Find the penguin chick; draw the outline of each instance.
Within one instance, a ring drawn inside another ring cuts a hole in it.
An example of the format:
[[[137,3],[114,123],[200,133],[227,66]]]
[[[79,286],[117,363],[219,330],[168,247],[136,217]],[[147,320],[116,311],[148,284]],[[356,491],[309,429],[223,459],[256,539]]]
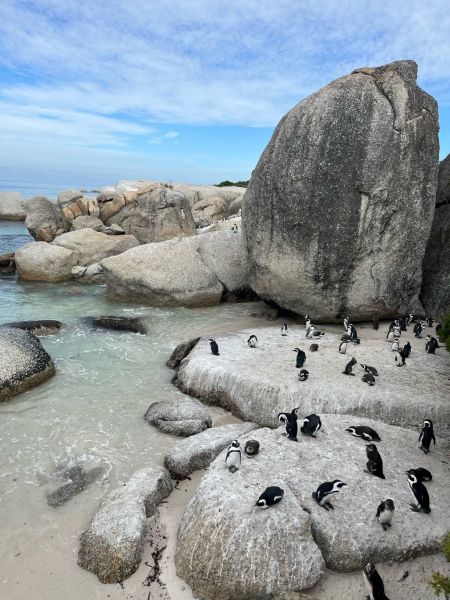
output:
[[[378,521],[382,526],[385,531],[390,527],[391,527],[391,523],[393,516],[395,508],[393,500],[389,498],[381,502],[377,508],[376,517]]]
[[[306,381],[309,375],[309,371],[305,369],[301,369],[298,375],[299,381]]]
[[[245,454],[248,456],[252,457],[258,454],[260,445],[258,441],[256,440],[248,440],[245,445],[244,450]]]
[[[353,366],[356,364],[357,364],[357,360],[353,357],[352,357],[351,361],[348,362],[342,374],[354,376],[354,373],[352,373]]]
[[[258,344],[258,340],[256,336],[257,335],[252,335],[248,338],[247,343],[250,348],[256,348]]]
[[[432,421],[429,419],[423,420],[423,426],[419,438],[419,442],[421,442],[420,448],[426,455],[430,449],[431,441],[433,441],[436,446],[436,440],[434,434]]]
[[[277,486],[269,486],[264,491],[259,497],[255,505],[263,509],[266,509],[280,502],[284,495],[284,490]]]
[[[370,386],[374,386],[375,384],[375,380],[374,376],[370,373],[365,373],[362,377],[362,381],[366,383]]]
[[[225,459],[225,463],[231,473],[233,473],[240,469],[241,461],[241,449],[240,444],[238,440],[234,440],[228,448],[227,453]]]
[[[369,593],[369,600],[390,600],[385,594],[384,585],[381,577],[377,571],[374,564],[369,562],[364,566],[363,571],[363,577],[366,588]]]
[[[366,472],[381,478],[385,479],[383,471],[383,462],[375,444],[370,444],[366,446],[366,452],[368,460],[367,464],[367,468]]]
[[[217,343],[214,338],[209,338],[211,353],[216,356],[220,355],[219,354],[219,348]]]
[[[346,484],[339,480],[334,480],[330,482],[325,482],[320,485],[319,486],[316,491],[311,494],[313,498],[319,505],[327,510],[334,510],[334,507],[329,500],[330,496],[335,493],[338,493]]]
[[[310,345],[310,351],[314,352],[319,350],[319,345],[315,343],[314,343]]]

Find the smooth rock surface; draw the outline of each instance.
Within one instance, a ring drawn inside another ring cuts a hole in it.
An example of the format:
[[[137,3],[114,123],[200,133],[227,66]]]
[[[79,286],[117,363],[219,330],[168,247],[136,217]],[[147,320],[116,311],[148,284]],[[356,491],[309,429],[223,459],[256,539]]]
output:
[[[175,435],[184,436],[194,435],[212,426],[212,420],[206,408],[199,401],[192,398],[178,398],[154,403],[150,405],[144,416],[145,419],[148,423],[157,427],[162,431]]]
[[[102,221],[97,217],[87,215],[83,215],[74,219],[71,224],[71,231],[75,231],[88,228],[92,229],[96,231],[101,231],[106,228]]]
[[[15,192],[0,192],[0,220],[17,221],[21,221],[25,220],[26,212],[23,205],[25,200],[21,193]]]
[[[17,271],[20,279],[25,280],[43,281],[54,282],[66,280],[70,278],[72,268],[77,264],[77,256],[73,251],[58,245],[55,245],[43,242],[32,242],[25,245],[16,250],[15,257]]]
[[[139,245],[139,243],[134,236],[111,236],[88,228],[70,232],[59,236],[54,240],[53,245],[68,249],[73,252],[76,258],[77,264],[85,266],[95,263],[99,263],[102,259],[119,254]]]
[[[290,405],[297,406],[301,404],[306,412],[322,412],[360,415],[380,419],[393,424],[416,427],[427,414],[444,426],[450,425],[450,356],[443,347],[437,349],[435,355],[425,354],[425,339],[417,340],[411,330],[402,334],[401,343],[411,342],[413,349],[405,367],[398,368],[390,344],[385,339],[388,324],[382,324],[378,332],[368,329],[360,329],[361,345],[350,345],[345,355],[338,354],[340,336],[328,331],[319,341],[320,352],[308,351],[311,341],[305,338],[304,327],[291,324],[287,337],[282,337],[278,325],[214,336],[219,346],[220,356],[211,355],[208,339],[203,337],[182,363],[178,371],[177,384],[181,390],[210,404],[218,405],[244,420],[270,426],[276,425],[277,414]],[[342,375],[345,366],[353,355],[359,362],[376,367],[379,373],[373,388],[362,382],[363,369],[358,365],[354,369],[355,377]],[[304,367],[310,372],[306,382],[298,381],[298,371],[295,367],[295,346],[304,349],[308,355]],[[247,347],[247,338],[256,333],[260,346],[254,350]],[[427,327],[426,332],[435,335],[434,329]]]
[[[146,334],[148,329],[143,321],[140,317],[107,316],[96,316],[94,317],[86,317],[85,320],[93,327],[97,329],[106,329],[124,331],[135,333]]]
[[[0,401],[6,400],[50,378],[55,372],[54,364],[49,354],[45,351],[37,337],[27,331],[17,328],[0,327]]]
[[[114,583],[121,582],[135,572],[140,563],[144,542],[146,526],[146,518],[151,516],[160,502],[169,495],[172,489],[172,482],[169,474],[164,468],[155,466],[142,469],[134,473],[127,483],[110,493],[101,503],[87,530],[81,536],[78,557],[78,564],[85,569],[95,573],[102,583]]]
[[[166,455],[164,460],[164,464],[173,478],[177,479],[181,479],[185,478],[195,471],[201,469],[207,468],[223,449],[227,447],[233,440],[259,427],[253,423],[239,423],[210,428],[202,432],[187,438],[183,440],[170,449]]]
[[[246,192],[242,211],[243,245],[250,286],[262,298],[299,314],[309,313],[322,322],[338,321],[348,312],[354,321],[375,318],[390,318],[408,311],[421,312],[418,300],[422,275],[422,262],[432,223],[436,191],[439,147],[437,105],[434,99],[416,85],[417,67],[415,61],[399,61],[377,68],[362,68],[336,80],[301,102],[282,118],[255,169]]]
[[[65,220],[61,211],[58,205],[49,201],[46,197],[40,196],[35,196],[26,203],[26,215],[25,224],[32,236],[38,241],[51,242],[56,237],[57,232],[66,230],[70,227]]]
[[[238,213],[241,206],[245,188],[241,188],[236,186],[223,187],[213,186],[200,186],[178,183],[173,185],[173,189],[182,193],[186,196],[191,207],[194,220],[197,227],[204,227]]]

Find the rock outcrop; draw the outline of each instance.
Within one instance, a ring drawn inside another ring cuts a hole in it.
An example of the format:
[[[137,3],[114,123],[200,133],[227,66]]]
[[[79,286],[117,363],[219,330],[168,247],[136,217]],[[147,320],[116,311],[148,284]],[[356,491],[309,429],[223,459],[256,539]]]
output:
[[[144,415],[145,420],[150,424],[155,426],[163,432],[180,436],[189,436],[194,435],[206,430],[212,426],[212,419],[205,407],[197,400],[188,397],[184,398],[176,398],[171,400],[158,402],[151,404]]]
[[[98,203],[96,199],[84,197],[82,192],[75,190],[64,190],[58,194],[57,202],[64,216],[65,220],[71,223],[78,218],[82,216],[89,216],[93,218],[98,218],[100,212]]]
[[[450,311],[450,154],[440,163],[439,172],[439,179],[437,197],[433,223],[423,263],[423,273],[421,299],[427,315],[440,320]]]
[[[187,198],[190,205],[195,223],[197,227],[204,227],[238,213],[242,205],[245,188],[234,186],[227,187],[209,186],[198,186],[183,184],[174,184],[172,189],[183,193]]]
[[[106,275],[108,292],[111,296],[158,306],[176,306],[199,307],[219,304],[223,296],[228,297],[246,297],[248,290],[240,254],[240,232],[235,233],[231,231],[208,233],[193,237],[170,240],[154,244],[147,244],[131,250],[117,257],[103,260],[101,264]]]
[[[320,352],[309,352],[310,340],[306,340],[303,328],[291,324],[288,337],[282,337],[278,326],[260,328],[256,331],[259,342],[258,349],[247,348],[247,340],[256,330],[249,330],[214,336],[219,346],[220,356],[211,355],[208,339],[202,338],[180,365],[176,382],[181,390],[210,404],[218,405],[244,420],[274,427],[279,412],[301,404],[305,411],[360,415],[383,420],[392,424],[416,427],[418,422],[428,414],[433,414],[436,421],[444,426],[450,424],[450,366],[445,348],[437,348],[435,356],[424,352],[424,340],[417,340],[412,333],[404,333],[400,342],[410,341],[412,346],[411,356],[403,368],[396,366],[390,343],[365,331],[360,345],[350,348],[346,355],[338,354],[340,336],[328,332],[320,341]],[[375,366],[380,374],[372,388],[361,380],[363,371],[359,364],[355,366],[353,378],[342,374],[345,366],[353,355],[359,363]],[[293,349],[296,345],[307,352],[305,367],[310,373],[307,381],[299,382]]]
[[[54,320],[32,320],[28,321],[11,322],[0,326],[2,327],[6,327],[22,329],[27,331],[33,334],[38,336],[58,333],[63,325],[60,321]]]
[[[351,313],[353,321],[375,317],[390,318],[417,306],[422,274],[422,262],[432,223],[437,182],[438,154],[438,118],[436,101],[416,85],[417,65],[412,61],[399,61],[376,68],[363,68],[334,81],[293,108],[279,123],[253,174],[246,192],[243,207],[243,246],[248,268],[249,283],[258,295],[298,314],[311,313],[316,320],[332,321]]]
[[[67,483],[59,487],[47,495],[47,502],[49,506],[56,508],[64,504],[76,495],[82,492],[89,485],[97,479],[103,472],[103,468],[100,466],[88,469],[78,466],[79,467],[74,467],[66,474]]]
[[[139,565],[145,540],[146,518],[153,515],[159,503],[171,493],[172,482],[168,472],[164,468],[155,466],[146,468],[136,472],[123,486],[115,490],[104,499],[86,531],[81,536],[78,557],[78,564],[85,569],[94,573],[102,583],[114,583],[121,582],[135,572]]]
[[[359,570],[366,562],[398,562],[419,556],[438,552],[450,516],[448,504],[445,500],[445,488],[450,472],[443,448],[425,456],[418,450],[416,432],[365,419],[339,415],[322,415],[323,426],[316,439],[299,433],[299,443],[292,442],[281,435],[282,430],[258,429],[240,438],[241,447],[249,437],[260,441],[260,454],[251,458],[243,457],[240,470],[232,475],[224,465],[225,451],[211,464],[195,495],[187,507],[180,526],[176,557],[177,573],[185,579],[202,600],[219,600],[267,598],[272,594],[298,591],[312,585],[321,575],[324,558],[329,568],[339,571]],[[384,462],[385,480],[365,473],[366,461],[365,442],[345,432],[346,427],[356,424],[368,425],[378,432],[382,441],[376,444]],[[433,480],[427,486],[431,502],[431,514],[411,512],[409,505],[412,500],[404,471],[420,465],[433,472]],[[332,498],[335,510],[328,512],[315,503],[311,495],[322,482],[340,479],[348,485]],[[254,506],[261,492],[271,485],[279,485],[286,493],[279,504],[262,512]],[[385,498],[393,498],[396,509],[391,528],[385,532],[375,518],[378,503]]]
[[[8,253],[0,255],[0,274],[12,274],[16,271],[15,262],[15,258],[14,253]]]
[[[78,231],[74,231],[61,235],[52,244],[71,250],[76,255],[76,264],[87,266],[91,264],[100,262],[104,258],[125,252],[131,248],[139,246],[139,244],[135,237],[130,235],[114,236],[108,235],[88,229],[83,229]]]
[[[25,224],[29,231],[36,241],[49,242],[53,241],[57,235],[63,233],[69,229],[69,225],[65,220],[58,205],[49,201],[46,197],[40,196],[35,196],[26,203],[26,215]]]
[[[0,192],[0,220],[17,221],[21,221],[25,220],[26,212],[24,206],[24,198],[21,193],[15,192]]]
[[[233,440],[257,428],[257,425],[253,423],[240,423],[236,424],[230,424],[217,427],[213,427],[185,439],[180,442],[168,451],[164,460],[164,465],[174,479],[183,479],[187,477],[196,470],[207,468],[223,449],[227,447]]]
[[[95,329],[104,329],[120,331],[125,331],[134,333],[145,334],[147,333],[147,327],[143,320],[139,317],[109,316],[96,316],[94,317],[87,317],[84,319],[89,325]]]
[[[38,338],[27,331],[17,328],[0,327],[0,401],[6,400],[13,396],[23,392],[48,379],[54,374],[55,368],[52,359],[42,346]]]
[[[172,369],[177,368],[183,359],[188,355],[198,342],[201,337],[197,337],[178,344],[167,361],[166,366]]]

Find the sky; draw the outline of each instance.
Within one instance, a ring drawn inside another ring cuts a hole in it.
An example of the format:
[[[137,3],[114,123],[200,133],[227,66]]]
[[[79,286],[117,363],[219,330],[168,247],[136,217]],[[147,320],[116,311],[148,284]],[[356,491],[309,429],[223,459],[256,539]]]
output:
[[[415,59],[419,66],[419,84],[439,101],[441,158],[450,153],[450,15],[448,0],[381,0],[102,0],[0,0],[0,180],[69,183],[96,186],[134,178],[201,183],[248,179],[280,118],[304,97],[359,66],[375,66],[401,59]]]

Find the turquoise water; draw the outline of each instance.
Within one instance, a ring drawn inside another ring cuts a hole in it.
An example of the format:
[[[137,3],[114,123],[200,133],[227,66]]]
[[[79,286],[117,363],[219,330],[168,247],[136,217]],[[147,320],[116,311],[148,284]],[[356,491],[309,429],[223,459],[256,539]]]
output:
[[[33,240],[25,226],[22,222],[8,221],[0,221],[0,254],[8,252],[13,252],[21,246]]]

